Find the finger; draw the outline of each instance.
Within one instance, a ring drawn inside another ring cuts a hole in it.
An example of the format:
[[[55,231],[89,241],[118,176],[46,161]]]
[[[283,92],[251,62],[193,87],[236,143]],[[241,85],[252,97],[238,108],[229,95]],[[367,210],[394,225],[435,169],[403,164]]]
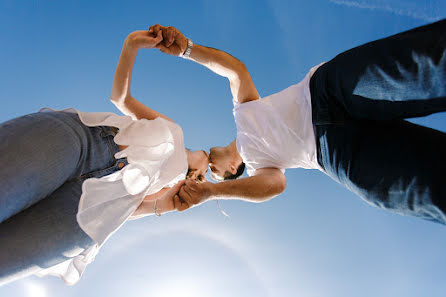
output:
[[[185,190],[183,186],[178,193],[178,196],[183,200],[187,201],[189,199],[188,194]]]
[[[163,39],[162,31],[160,31],[162,30],[158,31],[157,36],[156,34],[155,40],[157,44],[161,42]]]
[[[188,180],[185,185],[186,186],[188,187],[191,192],[197,192],[198,190],[198,186],[199,182],[198,184],[195,180]]]
[[[177,195],[174,198],[174,202],[175,206],[178,211],[183,211],[190,207],[189,204],[188,204],[184,201]]]
[[[174,27],[168,27],[166,30],[166,38],[167,42],[166,46],[168,47],[173,44],[175,40],[176,32]]]
[[[185,182],[181,181],[179,182],[171,188],[174,189],[176,189],[178,192],[184,184],[184,183]]]
[[[186,187],[182,187],[179,192],[178,194],[181,200],[182,200],[189,204],[194,204],[193,201],[193,196],[188,191]]]
[[[186,193],[187,196],[185,197],[188,197],[183,199],[188,203],[193,205],[198,203],[196,198],[195,197],[194,193],[189,187],[185,186],[181,189]],[[181,194],[180,196],[182,197]]]
[[[186,179],[182,180],[181,180],[177,182],[176,186],[182,187],[180,186],[182,186],[186,183]]]
[[[151,33],[155,33],[155,26],[157,25],[153,25],[151,26],[150,26],[148,31]]]
[[[180,183],[181,184],[177,184],[172,187],[169,191],[171,194],[172,192],[172,196],[174,194],[178,194],[180,190],[183,185]]]
[[[169,49],[161,43],[158,43],[155,47],[159,49],[160,51],[164,53],[169,54]]]
[[[178,194],[177,196],[176,194],[173,198],[173,201],[174,209],[178,209],[180,203],[179,198]]]
[[[186,181],[185,186],[190,187],[191,187],[196,184],[195,181],[194,181],[191,179],[190,179]]]
[[[149,28],[149,32],[150,30],[152,34],[153,33],[156,37],[158,34],[158,33],[161,29],[161,25],[157,24],[153,25]]]

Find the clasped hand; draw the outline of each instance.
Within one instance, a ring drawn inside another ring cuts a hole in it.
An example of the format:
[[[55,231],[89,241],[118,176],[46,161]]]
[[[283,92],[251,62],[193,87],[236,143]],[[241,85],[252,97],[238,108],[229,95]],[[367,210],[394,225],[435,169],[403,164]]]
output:
[[[143,30],[135,31],[129,34],[127,38],[125,43],[128,47],[133,49],[150,48],[158,48],[162,52],[170,55],[179,56],[183,54],[187,48],[187,39],[179,30],[174,27],[165,27],[157,24],[150,27],[148,31]]]
[[[202,182],[202,183],[189,179],[183,184],[178,193],[174,198],[175,208],[179,211],[183,211],[187,209],[192,206],[202,203],[208,200],[211,196],[211,189],[212,183],[208,182]]]
[[[163,213],[175,210],[179,211],[183,211],[195,205],[197,205],[206,201],[211,197],[211,189],[212,183],[206,182],[198,183],[197,181],[190,179],[186,180],[183,180],[179,182],[170,189],[166,188],[162,196],[158,198],[157,209],[157,213]]]

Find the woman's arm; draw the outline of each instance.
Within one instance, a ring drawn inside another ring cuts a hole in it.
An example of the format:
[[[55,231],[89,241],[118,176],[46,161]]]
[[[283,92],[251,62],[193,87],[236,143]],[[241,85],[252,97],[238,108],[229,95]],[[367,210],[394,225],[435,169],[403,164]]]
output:
[[[181,207],[178,195],[177,195],[180,189],[184,184],[185,180],[179,182],[171,188],[162,188],[159,192],[149,195],[145,196],[144,200],[130,217],[129,219],[137,219],[149,215],[155,214],[155,200],[156,202],[157,216],[177,209]]]
[[[143,118],[151,120],[158,117],[162,117],[168,120],[172,121],[171,119],[162,114],[151,109],[131,96],[130,88],[132,72],[134,63],[139,49],[146,48],[154,48],[157,44],[161,42],[163,38],[160,32],[156,35],[148,31],[134,31],[125,40],[113,81],[112,93],[110,98],[117,108],[126,115],[130,116],[134,119],[143,119]]]

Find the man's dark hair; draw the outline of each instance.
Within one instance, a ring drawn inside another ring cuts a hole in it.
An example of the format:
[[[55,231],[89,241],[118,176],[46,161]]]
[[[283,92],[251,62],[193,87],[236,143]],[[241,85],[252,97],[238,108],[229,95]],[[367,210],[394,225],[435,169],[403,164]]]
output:
[[[224,177],[224,180],[232,180],[236,179],[242,175],[245,169],[245,164],[243,161],[239,166],[236,173],[234,174],[230,174]]]

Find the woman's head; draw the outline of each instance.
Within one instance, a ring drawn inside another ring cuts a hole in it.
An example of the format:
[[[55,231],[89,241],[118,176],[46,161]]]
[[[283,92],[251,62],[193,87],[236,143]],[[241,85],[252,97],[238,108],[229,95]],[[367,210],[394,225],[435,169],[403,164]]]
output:
[[[202,150],[192,151],[187,149],[188,168],[187,177],[188,179],[192,179],[199,182],[205,182],[205,176],[208,170],[209,161],[209,157],[208,153]]]

